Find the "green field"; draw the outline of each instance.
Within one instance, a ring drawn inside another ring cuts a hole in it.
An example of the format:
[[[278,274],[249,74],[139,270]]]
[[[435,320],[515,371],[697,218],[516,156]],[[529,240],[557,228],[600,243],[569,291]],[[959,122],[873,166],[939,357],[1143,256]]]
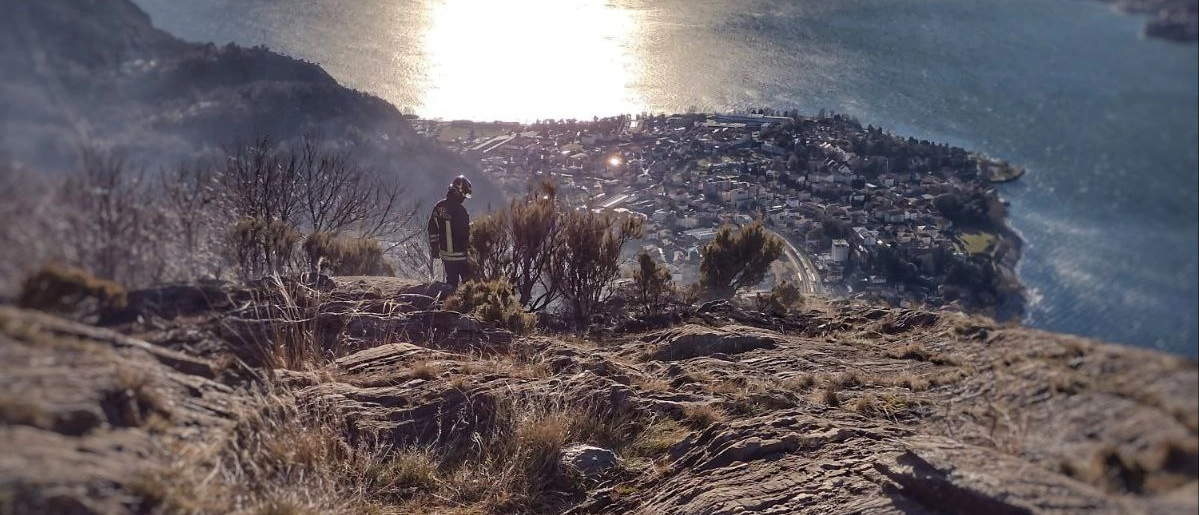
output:
[[[993,254],[997,237],[993,233],[979,232],[977,233],[966,233],[961,235],[959,239],[961,246],[965,252],[972,255],[987,254]]]

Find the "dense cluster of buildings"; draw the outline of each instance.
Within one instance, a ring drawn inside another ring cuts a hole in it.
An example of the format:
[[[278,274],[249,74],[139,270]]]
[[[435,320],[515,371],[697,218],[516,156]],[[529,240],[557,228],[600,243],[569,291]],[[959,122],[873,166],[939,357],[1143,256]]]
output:
[[[980,193],[994,195],[980,173],[987,163],[959,149],[923,141],[905,140],[841,116],[804,117],[763,114],[736,115],[621,116],[584,122],[558,121],[521,125],[476,125],[449,143],[481,160],[485,174],[507,192],[517,196],[545,178],[551,179],[567,202],[630,212],[647,219],[646,248],[670,266],[679,282],[695,281],[702,246],[723,222],[743,223],[762,216],[770,228],[810,255],[827,288],[849,295],[869,295],[901,303],[913,300],[935,303],[943,301],[938,287],[950,259],[966,259],[952,223],[938,207],[938,196],[968,197]],[[452,123],[428,123],[422,127],[433,135]]]

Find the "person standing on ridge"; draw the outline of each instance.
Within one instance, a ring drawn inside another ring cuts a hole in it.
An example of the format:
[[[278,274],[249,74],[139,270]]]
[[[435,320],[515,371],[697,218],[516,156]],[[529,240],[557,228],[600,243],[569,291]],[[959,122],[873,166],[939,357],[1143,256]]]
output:
[[[469,229],[470,223],[469,214],[462,204],[464,200],[472,195],[472,183],[463,175],[459,175],[452,182],[446,194],[446,198],[435,205],[430,216],[427,229],[431,252],[431,259],[440,258],[443,263],[446,283],[455,290],[461,282],[469,279],[470,273],[467,261],[467,248],[469,240]]]

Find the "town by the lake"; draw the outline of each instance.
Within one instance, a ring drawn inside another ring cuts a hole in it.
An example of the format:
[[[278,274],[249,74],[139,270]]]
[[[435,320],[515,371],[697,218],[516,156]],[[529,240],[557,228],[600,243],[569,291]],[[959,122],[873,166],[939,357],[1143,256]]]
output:
[[[995,190],[995,183],[1018,178],[1024,169],[944,144],[899,137],[846,116],[821,112],[815,116],[759,110],[744,114],[701,114],[620,116],[589,121],[557,120],[528,124],[413,120],[418,130],[480,160],[484,175],[511,197],[521,196],[546,179],[553,182],[565,203],[626,213],[645,219],[646,239],[635,251],[645,250],[669,267],[677,284],[696,281],[702,246],[725,223],[743,224],[759,218],[789,245],[762,289],[782,280],[797,281],[804,293],[882,301],[897,305],[952,306],[1005,319],[1020,315],[1024,299],[1013,271],[1019,256],[1020,239],[1004,225],[1006,206]],[[472,206],[477,213],[489,206]]]

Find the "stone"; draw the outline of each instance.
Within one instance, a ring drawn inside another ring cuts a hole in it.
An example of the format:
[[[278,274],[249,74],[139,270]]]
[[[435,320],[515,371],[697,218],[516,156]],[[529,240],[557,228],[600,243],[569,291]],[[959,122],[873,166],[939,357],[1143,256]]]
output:
[[[610,450],[583,444],[577,444],[566,447],[561,453],[560,464],[581,474],[589,480],[596,480],[613,468],[619,465],[619,459],[615,453]]]

